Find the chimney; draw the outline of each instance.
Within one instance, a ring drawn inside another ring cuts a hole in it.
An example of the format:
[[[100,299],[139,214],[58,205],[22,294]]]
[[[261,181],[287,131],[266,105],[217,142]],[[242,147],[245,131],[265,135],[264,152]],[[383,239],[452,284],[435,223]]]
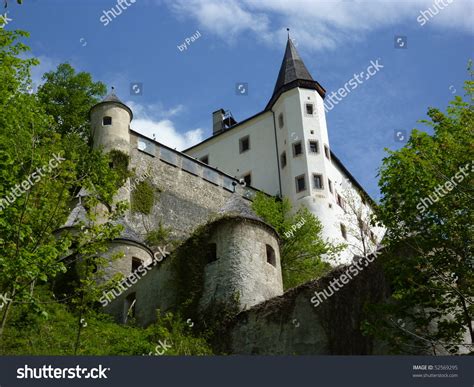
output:
[[[213,112],[213,135],[215,135],[219,133],[224,129],[224,125],[223,120],[224,122],[225,111],[222,109],[216,110],[218,111]]]

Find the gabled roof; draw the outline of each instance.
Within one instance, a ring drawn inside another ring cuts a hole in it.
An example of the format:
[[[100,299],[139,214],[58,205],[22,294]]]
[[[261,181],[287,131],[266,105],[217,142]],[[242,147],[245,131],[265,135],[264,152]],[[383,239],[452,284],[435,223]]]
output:
[[[306,67],[289,36],[288,39],[285,52],[278,76],[272,96],[265,109],[266,110],[270,109],[275,102],[282,93],[295,87],[307,88],[316,90],[324,100],[326,90],[315,80],[314,80]]]

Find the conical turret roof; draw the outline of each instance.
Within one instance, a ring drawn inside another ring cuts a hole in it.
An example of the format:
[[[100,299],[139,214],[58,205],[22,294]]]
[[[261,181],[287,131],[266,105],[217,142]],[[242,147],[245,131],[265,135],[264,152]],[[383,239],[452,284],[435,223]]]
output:
[[[112,86],[112,91],[101,101],[95,105],[90,109],[89,114],[90,116],[90,111],[96,107],[107,103],[113,103],[121,105],[121,106],[129,112],[131,121],[133,118],[133,113],[131,109],[124,103],[118,98],[114,91],[114,89]]]
[[[307,88],[317,90],[323,99],[325,96],[325,89],[316,81],[312,77],[300,56],[291,38],[288,35],[288,39],[285,52],[278,76],[272,96],[265,110],[272,108],[271,107],[282,93],[295,87]]]

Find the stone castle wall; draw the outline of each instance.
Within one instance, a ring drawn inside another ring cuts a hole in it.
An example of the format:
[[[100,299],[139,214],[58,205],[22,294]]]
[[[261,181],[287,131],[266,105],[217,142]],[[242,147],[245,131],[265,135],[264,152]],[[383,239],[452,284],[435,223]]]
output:
[[[232,354],[285,355],[368,355],[377,353],[377,344],[362,334],[361,323],[365,317],[364,306],[366,302],[376,302],[386,299],[387,289],[381,268],[374,262],[360,273],[341,289],[337,291],[329,298],[316,307],[310,301],[317,291],[328,289],[331,281],[337,278],[347,270],[347,266],[339,267],[321,279],[312,281],[290,290],[280,297],[276,297],[239,314],[229,329],[227,348],[223,348]]]
[[[130,168],[135,168],[135,178],[131,179],[131,189],[133,197],[133,185],[135,180],[146,174],[151,177],[146,179],[151,182],[158,190],[153,208],[150,214],[146,216],[138,213],[130,213],[127,220],[136,233],[142,236],[149,230],[156,229],[160,223],[172,230],[172,237],[180,240],[187,239],[199,225],[207,223],[208,219],[219,211],[234,193],[245,198],[251,198],[256,191],[250,188],[241,186],[237,180],[201,162],[146,138],[137,133],[131,131]]]

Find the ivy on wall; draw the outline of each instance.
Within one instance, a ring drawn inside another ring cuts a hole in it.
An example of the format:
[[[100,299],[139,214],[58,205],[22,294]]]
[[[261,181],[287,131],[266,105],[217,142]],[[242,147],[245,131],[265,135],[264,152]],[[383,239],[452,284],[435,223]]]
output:
[[[131,198],[131,208],[132,212],[137,212],[148,216],[151,212],[156,198],[156,194],[160,192],[148,181],[141,181],[135,188],[132,193]]]
[[[148,232],[145,238],[145,241],[148,245],[153,246],[159,246],[167,244],[169,241],[171,230],[170,228],[166,227],[160,222],[158,227],[155,229]]]
[[[130,158],[127,154],[119,150],[113,149],[108,154],[110,158],[111,162],[111,166],[115,171],[119,175],[116,183],[118,189],[119,188],[124,185],[125,181],[132,175],[128,169]]]

